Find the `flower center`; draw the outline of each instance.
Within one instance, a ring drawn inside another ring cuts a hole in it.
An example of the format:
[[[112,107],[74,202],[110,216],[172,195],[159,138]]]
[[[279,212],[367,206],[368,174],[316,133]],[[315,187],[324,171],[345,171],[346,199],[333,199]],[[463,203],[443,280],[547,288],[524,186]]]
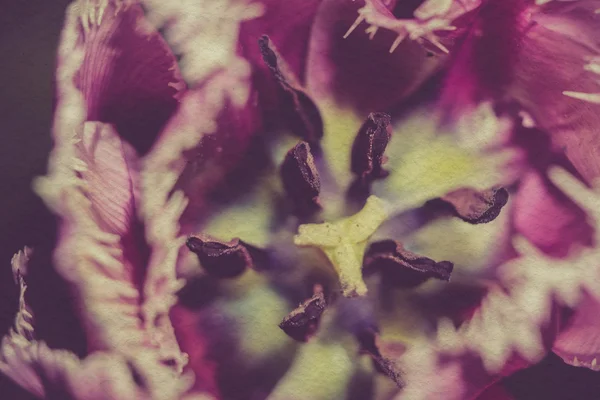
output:
[[[294,238],[294,243],[299,246],[313,246],[322,250],[328,258],[337,272],[339,277],[343,295],[348,297],[361,296],[367,294],[367,288],[362,278],[362,261],[368,239],[389,216],[385,202],[375,196],[370,196],[363,209],[354,215],[335,222],[328,222],[320,224],[305,224],[300,226],[297,234]]]

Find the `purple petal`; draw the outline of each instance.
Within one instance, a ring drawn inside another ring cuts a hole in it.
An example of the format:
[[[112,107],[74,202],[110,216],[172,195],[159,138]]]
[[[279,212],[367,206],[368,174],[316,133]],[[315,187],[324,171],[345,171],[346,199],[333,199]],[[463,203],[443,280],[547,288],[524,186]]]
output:
[[[600,105],[590,103],[564,96],[563,91],[576,91],[583,92],[596,91],[598,76],[583,69],[589,56],[598,56],[600,49],[600,42],[597,33],[600,28],[600,16],[590,7],[592,2],[572,2],[565,4],[549,5],[547,10],[533,15],[533,25],[528,29],[519,49],[518,58],[515,68],[515,80],[511,90],[513,95],[531,114],[539,127],[550,133],[556,146],[565,148],[566,155],[583,177],[589,181],[600,175],[600,143],[597,127],[600,123]]]
[[[79,11],[79,45],[85,54],[80,68],[75,78],[75,85],[83,94],[87,111],[87,119],[114,124],[121,135],[143,154],[149,149],[162,127],[178,106],[178,93],[184,87],[174,55],[157,31],[153,29],[146,19],[140,6],[134,2],[123,4],[114,0],[109,0],[106,5],[81,5]]]
[[[177,300],[175,294],[181,284],[176,278],[180,249],[185,240],[182,235],[195,231],[199,219],[203,214],[206,194],[211,191],[242,154],[257,126],[255,103],[251,101],[250,70],[248,63],[236,54],[241,20],[256,16],[257,7],[240,3],[232,4],[225,18],[204,18],[206,14],[212,17],[223,12],[221,2],[178,2],[174,3],[147,0],[150,15],[162,25],[171,44],[182,53],[183,70],[192,87],[182,98],[180,106],[143,162],[140,211],[146,225],[146,237],[153,250],[149,262],[147,279],[144,285],[144,295],[148,300],[144,312],[146,323],[153,321],[156,315],[164,318],[164,334],[173,334],[166,316],[172,315],[178,340],[189,355],[189,365],[196,375],[195,388],[217,393],[214,365],[206,359],[208,343],[196,327],[199,316],[176,307],[170,315],[168,310]],[[215,46],[203,46],[198,43],[210,43]],[[215,47],[220,48],[218,53],[213,52]]]
[[[427,51],[414,41],[405,41],[390,55],[388,50],[395,38],[393,33],[386,31],[379,33],[371,40],[359,30],[344,39],[344,35],[358,16],[359,2],[340,0],[324,0],[320,5],[311,35],[308,57],[307,88],[318,99],[333,99],[340,104],[350,106],[361,113],[365,117],[370,112],[377,110],[386,111],[393,105],[413,92],[443,64],[445,56],[427,57]]]
[[[142,213],[149,217],[160,211],[160,207],[166,203],[174,189],[181,189],[191,201],[185,217],[189,223],[181,229],[190,233],[203,210],[205,196],[235,163],[246,148],[252,135],[257,129],[260,118],[259,111],[256,107],[256,95],[250,81],[251,67],[237,52],[241,23],[257,16],[261,11],[260,3],[246,4],[242,3],[230,4],[225,18],[211,18],[222,13],[222,4],[191,1],[171,3],[152,0],[144,0],[152,20],[166,31],[167,41],[182,55],[182,70],[193,89],[184,94],[181,99],[181,105],[165,127],[150,153],[145,157],[141,184],[151,194],[152,200],[142,207]],[[215,46],[204,46],[199,43],[211,43]],[[213,51],[216,46],[220,52]]]
[[[51,349],[43,342],[34,340],[33,317],[30,313],[24,298],[26,288],[25,277],[30,250],[26,249],[13,257],[12,263],[15,279],[20,287],[20,302],[14,329],[3,339],[0,348],[0,371],[27,390],[41,398],[65,398],[83,400],[90,400],[108,397],[117,400],[135,399],[161,396],[169,394],[176,397],[184,393],[189,387],[189,380],[178,380],[175,371],[171,371],[167,381],[158,382],[162,387],[157,388],[151,378],[141,373],[140,364],[117,353],[97,352],[82,360],[69,351]]]
[[[79,173],[87,186],[87,195],[95,212],[102,223],[105,231],[124,237],[130,233],[135,219],[135,197],[137,173],[136,168],[136,155],[130,147],[124,144],[112,126],[98,123],[86,123],[83,129],[80,146],[80,159],[89,166]]]
[[[194,233],[199,219],[204,216],[207,210],[207,196],[237,164],[248,148],[254,135],[258,130],[259,123],[256,109],[250,104],[239,106],[224,98],[221,103],[214,103],[211,98],[215,93],[242,85],[248,85],[247,81],[240,82],[227,73],[223,73],[212,79],[211,83],[200,89],[189,92],[182,100],[182,105],[165,129],[153,150],[145,160],[145,168],[147,180],[147,188],[151,193],[156,184],[162,185],[161,194],[168,195],[173,188],[184,191],[189,203],[182,220],[182,230],[187,234]]]
[[[502,377],[510,375],[520,369],[524,368],[529,365],[514,357],[499,374],[490,374],[486,372],[480,360],[475,356],[468,354],[457,356],[430,353],[426,356],[424,352],[420,351],[413,352],[409,349],[401,359],[404,369],[408,373],[405,377],[407,381],[407,386],[401,394],[399,399],[417,399],[442,398],[450,400],[469,400],[485,399],[492,387],[496,385]]]
[[[479,10],[466,36],[464,41],[455,53],[450,70],[445,82],[444,101],[448,107],[463,107],[492,97],[501,95],[511,81],[514,63],[518,58],[519,43],[525,23],[521,18],[525,5],[523,0],[508,0],[502,1],[492,0],[484,3]]]
[[[515,229],[544,251],[555,256],[565,256],[568,252],[573,243],[588,244],[591,239],[592,230],[586,223],[586,215],[570,200],[556,189],[551,187],[549,183],[536,172],[527,173],[521,180],[520,187],[513,200],[513,206],[514,212],[513,217]]]
[[[176,305],[171,312],[171,316],[176,332],[178,341],[189,357],[188,368],[194,372],[195,378],[193,390],[198,391],[204,391],[218,397],[220,391],[217,385],[216,374],[217,376],[217,363],[209,357],[212,344],[210,332],[206,332],[201,329],[203,313],[194,310],[190,310],[180,305]]]
[[[552,350],[563,359],[566,363],[576,366],[582,366],[596,370],[600,370],[600,301],[590,295],[586,295],[577,307],[575,314],[571,317],[566,326],[560,333],[554,343]]]
[[[510,97],[518,102],[532,117],[532,123],[550,134],[555,148],[563,148],[568,158],[588,182],[600,174],[600,167],[597,161],[600,155],[600,146],[595,127],[600,123],[599,105],[568,97],[562,92],[598,92],[598,76],[587,65],[592,57],[599,56],[600,44],[596,33],[600,27],[600,17],[595,11],[594,2],[581,1],[565,2],[552,2],[542,7],[537,7],[528,2],[520,0],[496,1],[487,2],[483,5],[472,30],[457,56],[446,82],[448,88],[447,102],[453,104],[467,103],[491,97],[498,98]]]
[[[71,141],[63,132],[54,132],[58,139],[51,161],[50,174],[37,182],[37,190],[62,219],[59,241],[54,254],[54,262],[59,273],[70,283],[79,306],[88,341],[88,352],[104,350],[112,351],[142,365],[140,374],[148,379],[149,390],[155,391],[161,379],[168,375],[173,382],[185,363],[185,357],[178,348],[168,317],[163,313],[150,320],[142,321],[153,293],[146,291],[143,303],[141,297],[140,280],[145,271],[150,278],[156,274],[156,268],[145,269],[146,249],[137,230],[134,209],[137,201],[136,178],[136,157],[111,126],[96,122],[86,122]],[[165,366],[174,363],[175,368]]]

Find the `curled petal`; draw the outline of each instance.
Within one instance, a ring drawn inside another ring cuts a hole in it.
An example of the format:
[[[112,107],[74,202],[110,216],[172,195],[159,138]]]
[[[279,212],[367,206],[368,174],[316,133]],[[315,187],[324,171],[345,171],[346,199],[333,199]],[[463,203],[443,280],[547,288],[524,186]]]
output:
[[[60,239],[54,257],[59,273],[71,284],[81,305],[83,321],[88,335],[88,347],[90,351],[106,350],[113,351],[143,365],[139,371],[147,380],[148,389],[157,393],[176,389],[177,377],[186,361],[185,355],[180,352],[164,309],[171,307],[168,302],[161,306],[161,313],[151,320],[141,319],[152,296],[146,295],[146,301],[142,302],[139,286],[144,266],[144,248],[139,246],[140,238],[133,209],[136,205],[137,185],[136,157],[111,127],[100,123],[86,122],[75,140],[65,142],[53,152],[55,157],[72,157],[81,161],[85,167],[82,172],[71,169],[68,163],[56,163],[62,168],[52,171],[49,176],[38,181],[37,190],[50,206],[61,205],[56,209],[63,219]],[[165,380],[172,380],[173,386],[164,388]],[[174,370],[165,364],[175,364]]]
[[[27,287],[25,280],[25,277],[27,273],[27,266],[32,253],[32,249],[26,247],[13,256],[11,263],[15,282],[19,287],[19,308],[15,320],[14,332],[12,335],[17,335],[29,340],[33,339],[34,330],[33,325],[33,316],[25,300],[25,294]]]
[[[139,280],[143,267],[143,247],[139,248],[134,211],[137,199],[137,161],[133,150],[128,148],[111,126],[96,122],[85,122],[85,102],[73,79],[83,58],[80,51],[71,47],[76,43],[72,19],[77,18],[76,8],[70,7],[61,45],[59,49],[58,90],[60,94],[54,129],[55,147],[51,156],[48,176],[37,180],[35,186],[39,194],[56,213],[62,217],[61,235],[54,257],[59,273],[71,283],[82,311],[84,324],[88,335],[89,350],[110,350],[143,364],[141,374],[146,377],[149,390],[158,393],[175,389],[178,384],[177,373],[160,362],[174,363],[179,372],[186,361],[169,330],[170,323],[164,317],[154,319],[144,327],[140,318],[140,303]],[[163,387],[165,379],[173,385]]]
[[[81,141],[78,145],[79,149],[79,159],[85,167],[83,171],[79,172],[87,187],[87,194],[94,210],[100,218],[105,231],[123,237],[128,234],[135,220],[135,194],[137,184],[134,180],[137,175],[135,161],[136,157],[132,149],[121,141],[113,127],[109,125],[88,122],[84,124]]]
[[[137,399],[170,399],[181,396],[188,388],[191,382],[189,378],[176,380],[174,373],[170,378],[171,382],[161,382],[162,388],[153,392],[147,391],[152,384],[145,375],[139,375],[138,369],[143,368],[136,360],[129,359],[122,354],[106,352],[97,352],[82,360],[69,351],[50,349],[45,343],[34,340],[33,318],[24,299],[26,287],[25,281],[26,265],[31,251],[27,248],[14,256],[12,262],[15,278],[20,284],[20,301],[14,330],[2,340],[0,348],[0,371],[30,392],[41,398],[55,397],[80,399],[82,400],[109,397],[116,400]]]
[[[72,7],[77,15],[78,41],[77,45],[85,55],[74,79],[76,87],[82,92],[89,120],[97,120],[115,125],[120,134],[139,151],[144,153],[148,150],[167,120],[178,106],[177,98],[184,87],[174,55],[160,35],[145,18],[143,10],[136,0],[78,0]]]

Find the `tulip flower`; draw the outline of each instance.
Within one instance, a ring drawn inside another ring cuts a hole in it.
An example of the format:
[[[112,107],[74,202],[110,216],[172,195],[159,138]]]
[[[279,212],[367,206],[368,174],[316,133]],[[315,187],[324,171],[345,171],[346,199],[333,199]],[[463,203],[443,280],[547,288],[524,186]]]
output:
[[[600,7],[588,0],[312,0],[285,3],[272,0],[188,0],[170,3],[153,0],[75,0],[68,9],[58,52],[56,110],[52,132],[54,143],[47,175],[36,180],[34,188],[59,220],[58,241],[51,264],[69,285],[87,339],[87,355],[82,359],[65,349],[51,349],[35,331],[35,314],[27,304],[27,262],[33,250],[26,248],[12,259],[13,273],[21,294],[14,329],[4,338],[0,351],[0,371],[38,397],[85,399],[345,399],[470,399],[511,398],[499,384],[504,377],[538,362],[551,350],[569,364],[599,371],[600,256],[596,241],[600,217],[599,95]]]

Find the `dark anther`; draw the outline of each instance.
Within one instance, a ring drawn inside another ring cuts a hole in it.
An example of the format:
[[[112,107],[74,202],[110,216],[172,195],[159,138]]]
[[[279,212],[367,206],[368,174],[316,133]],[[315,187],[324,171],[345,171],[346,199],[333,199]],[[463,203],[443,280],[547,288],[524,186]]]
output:
[[[364,180],[369,181],[387,176],[388,172],[381,167],[384,162],[384,153],[389,141],[391,137],[391,120],[390,115],[383,113],[371,113],[360,129],[353,143],[351,157],[351,169],[353,173]]]
[[[316,168],[309,143],[304,142],[300,142],[291,149],[287,154],[281,166],[281,176],[285,190],[293,203],[297,214],[303,215],[307,215],[315,211],[320,208],[318,196],[319,196],[321,184],[318,172]]]
[[[385,240],[371,244],[364,257],[364,267],[365,272],[379,271],[385,278],[386,284],[408,288],[416,286],[424,282],[430,278],[434,278],[446,281],[450,281],[450,276],[453,269],[453,263],[446,261],[437,262],[431,259],[413,253],[406,250],[401,243],[391,240]]]
[[[234,239],[229,242],[224,242],[193,236],[188,238],[186,244],[188,248],[198,256],[201,265],[210,275],[221,278],[231,278],[240,275],[248,268],[253,268],[253,261],[248,250],[239,239]]]
[[[286,118],[293,133],[297,135],[313,145],[317,145],[323,134],[323,123],[319,110],[298,82],[296,78],[286,65],[267,35],[263,35],[258,42],[263,59],[277,81],[284,95]]]
[[[309,299],[302,303],[287,316],[283,320],[278,326],[289,336],[298,341],[306,342],[316,331],[322,314],[326,307],[326,303],[323,291],[317,290],[315,294]]]
[[[357,334],[356,336],[360,346],[360,351],[367,354],[372,358],[375,369],[380,373],[386,375],[395,382],[398,387],[402,388],[405,384],[400,370],[391,359],[398,358],[405,348],[396,349],[392,346],[382,346],[379,334],[375,329],[365,329]]]
[[[509,194],[507,190],[503,188],[494,188],[480,192],[470,188],[462,188],[445,195],[442,200],[452,205],[455,214],[463,220],[472,224],[476,224],[487,223],[494,220],[500,214],[501,210],[508,200]]]

